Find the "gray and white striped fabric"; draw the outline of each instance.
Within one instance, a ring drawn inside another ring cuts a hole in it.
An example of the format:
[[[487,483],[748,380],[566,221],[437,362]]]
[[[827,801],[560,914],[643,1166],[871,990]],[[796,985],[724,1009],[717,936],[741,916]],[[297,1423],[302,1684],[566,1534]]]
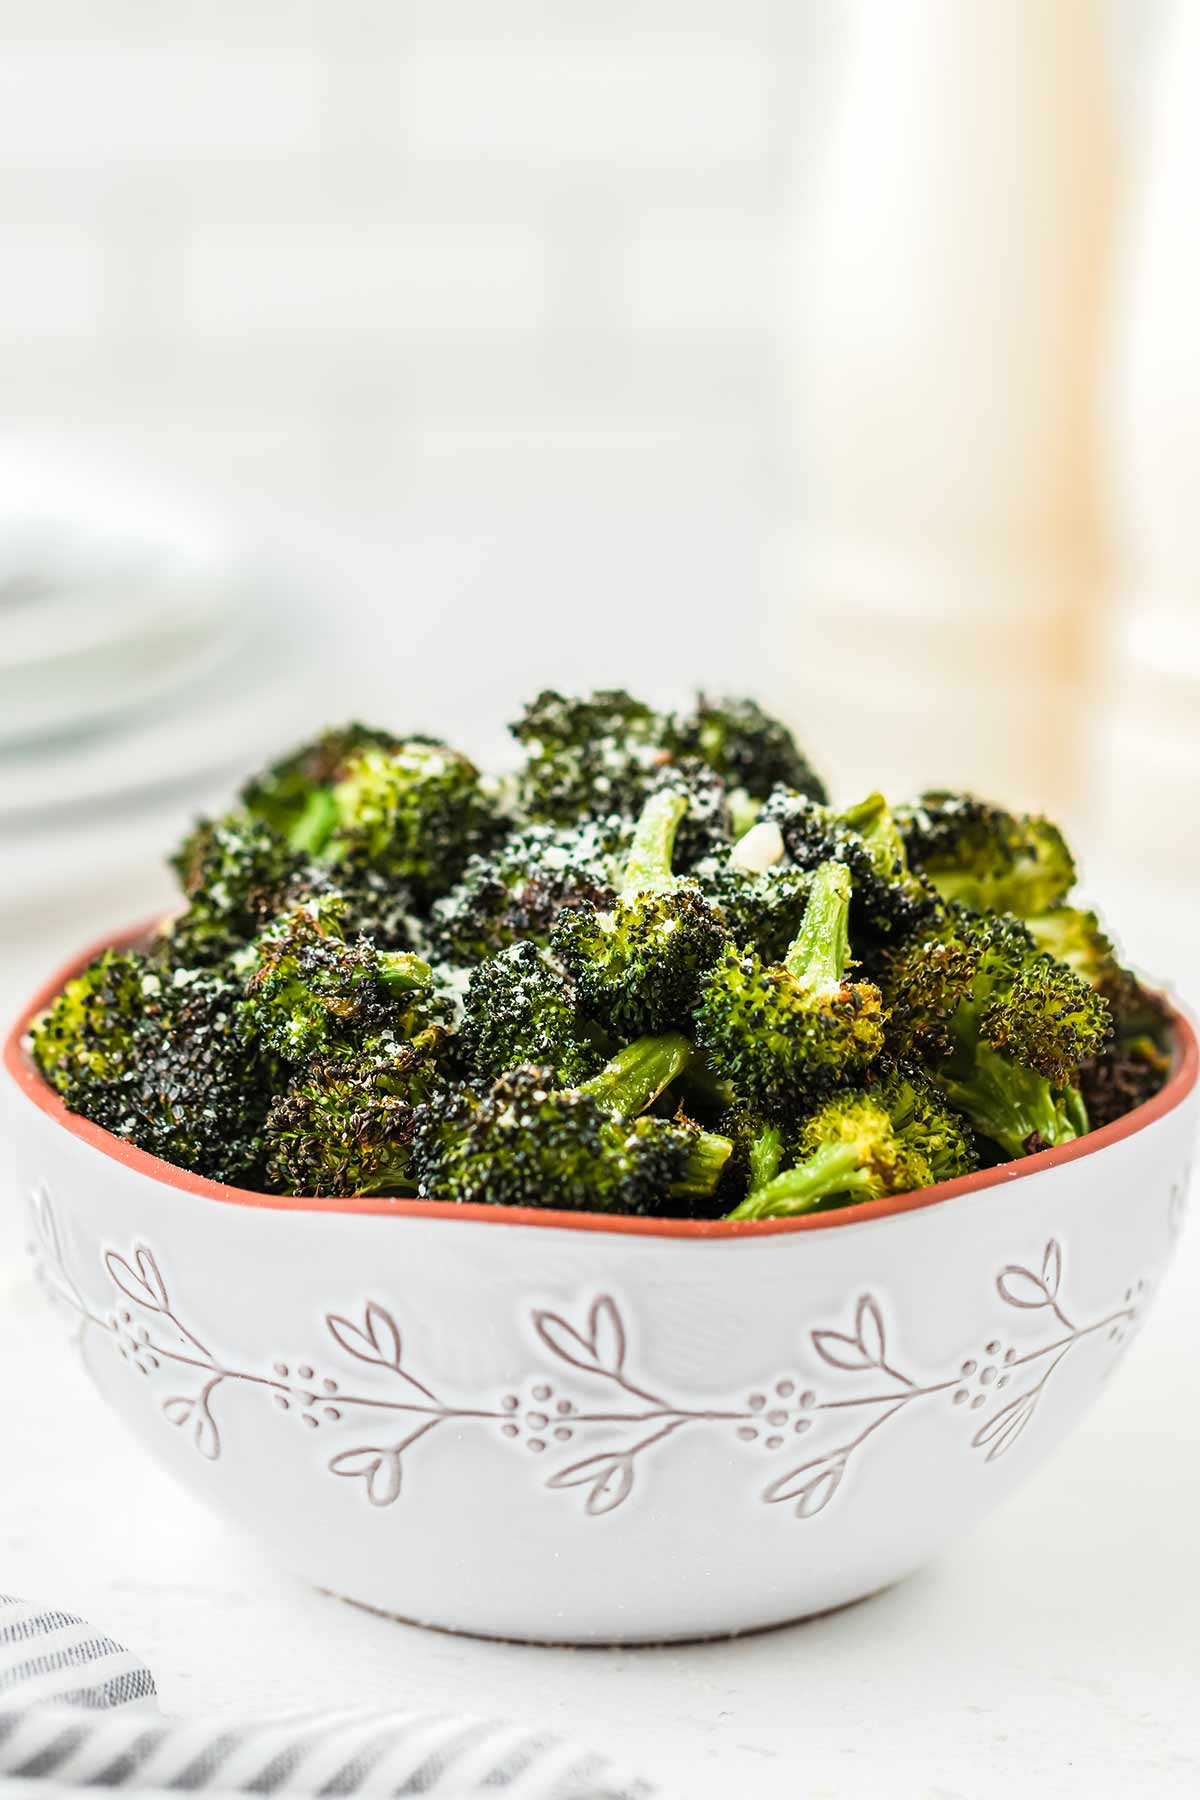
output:
[[[97,1710],[153,1701],[156,1686],[148,1668],[132,1653],[70,1611],[32,1605],[0,1593],[0,1709],[52,1700]]]
[[[529,1726],[462,1714],[349,1711],[258,1719],[170,1721],[153,1707],[154,1678],[135,1656],[72,1614],[0,1597],[0,1800],[8,1800],[9,1787],[60,1794],[76,1789],[128,1787],[147,1800],[155,1793],[203,1792],[208,1800],[224,1795],[427,1795],[446,1800],[490,1795],[491,1800],[649,1800],[660,1791],[648,1781],[621,1769],[608,1757]]]

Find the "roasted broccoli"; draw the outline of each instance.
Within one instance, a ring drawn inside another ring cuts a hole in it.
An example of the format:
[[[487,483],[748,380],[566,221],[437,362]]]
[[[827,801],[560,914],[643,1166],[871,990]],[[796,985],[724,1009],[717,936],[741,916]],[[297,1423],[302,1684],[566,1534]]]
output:
[[[202,820],[194,827],[171,859],[187,902],[186,910],[164,925],[156,948],[175,967],[197,967],[221,963],[243,946],[278,912],[291,883],[298,878],[299,860],[279,834],[245,810],[214,820]]]
[[[518,1064],[529,1063],[552,1067],[557,1086],[576,1086],[599,1069],[607,1056],[600,1032],[581,1016],[573,986],[531,941],[517,942],[474,969],[468,985],[456,1041],[467,1078],[485,1080]]]
[[[467,758],[444,744],[412,739],[389,751],[368,749],[348,759],[332,792],[333,822],[319,853],[333,864],[367,865],[410,886],[424,901],[431,902],[457,879],[471,854],[488,846],[498,830],[495,801],[481,782],[478,770]]]
[[[568,698],[550,689],[539,694],[510,729],[527,754],[518,781],[519,802],[526,816],[535,821],[563,824],[615,813],[638,814],[644,801],[648,780],[670,757],[667,718],[622,690],[602,690],[585,699]]]
[[[298,908],[272,923],[240,958],[245,989],[237,1010],[242,1032],[288,1062],[304,1062],[316,1055],[331,1060],[355,1059],[368,1046],[390,1047],[445,1019],[449,1004],[436,988],[431,966],[409,952],[381,951],[365,936],[347,943],[341,927],[341,903],[337,899]]]
[[[531,824],[516,830],[491,856],[473,855],[469,860],[458,883],[432,907],[427,931],[432,956],[468,966],[520,941],[546,942],[563,908],[589,902],[604,910],[615,902],[620,857],[628,848],[632,827],[618,815],[560,828]]]
[[[401,744],[394,734],[353,722],[327,731],[252,778],[242,789],[242,800],[250,812],[306,854],[321,849],[335,821],[329,797],[350,758],[372,749],[387,754]]]
[[[978,915],[955,905],[933,937],[897,950],[891,958],[885,990],[890,1012],[889,1037],[901,1054],[921,1057],[953,1105],[1013,1158],[1080,1136],[1089,1128],[1077,1085],[1079,1065],[1103,1046],[1112,1025],[1104,998],[1064,964],[1039,951],[1029,931],[1011,915]]]
[[[700,1197],[714,1190],[730,1149],[728,1141],[689,1124],[652,1117],[629,1120],[608,1110],[592,1093],[554,1089],[552,1070],[526,1065],[504,1074],[480,1097],[463,1088],[444,1104],[419,1109],[413,1147],[413,1161],[423,1194],[451,1202],[611,1212],[653,1213],[675,1200]]]
[[[72,980],[32,1028],[32,1048],[39,1065],[68,1107],[152,1154],[223,1183],[247,1186],[262,1177],[262,1125],[270,1097],[270,1067],[258,1046],[247,1044],[236,1027],[238,991],[234,983],[210,970],[165,972],[140,953],[108,951]]]
[[[701,977],[721,953],[728,933],[696,884],[673,875],[671,864],[676,831],[687,810],[686,796],[670,789],[651,796],[640,815],[626,866],[620,897],[612,910],[602,911],[590,903],[563,911],[549,945],[573,979],[584,1011],[618,1036],[627,1037],[685,1027],[698,997]]]
[[[978,1164],[968,1128],[942,1101],[929,1082],[913,1069],[892,1068],[866,1090],[841,1092],[828,1100],[799,1129],[795,1161],[754,1188],[729,1216],[748,1219],[795,1216],[828,1204],[845,1204],[918,1189],[971,1172]]]
[[[524,760],[495,779],[439,739],[351,724],[327,732],[248,781],[235,810],[198,822],[174,856],[184,910],[134,945],[109,951],[71,979],[29,1030],[32,1057],[67,1106],[178,1165],[221,1181],[328,1199],[407,1195],[692,1216],[766,1217],[939,1182],[984,1162],[1020,1157],[1115,1120],[1161,1088],[1175,1052],[1173,1013],[1123,965],[1096,914],[1072,902],[1073,860],[1055,826],[961,795],[934,792],[894,809],[876,792],[852,807],[834,807],[788,730],[751,701],[706,699],[671,712],[613,688],[578,699],[543,691],[513,727]]]
[[[375,1047],[350,1060],[313,1060],[296,1071],[286,1089],[275,1100],[263,1124],[267,1179],[275,1192],[338,1197],[384,1192],[414,1192],[408,1167],[417,1105],[429,1102],[440,1088],[446,1035],[436,1026],[382,1052]]]
[[[713,1070],[756,1107],[771,1116],[791,1114],[802,1102],[859,1073],[883,1046],[883,1010],[880,992],[872,983],[848,981],[851,878],[844,865],[830,861],[815,870],[800,928],[782,964],[765,964],[759,955],[728,944],[703,981],[694,1019],[696,1036]]]
[[[785,726],[765,713],[754,700],[746,699],[710,700],[701,695],[692,713],[672,718],[668,736],[669,747],[676,756],[700,758],[724,780],[730,790],[740,790],[757,800],[764,800],[779,783],[820,803],[827,799],[823,784],[802,754]]]
[[[706,894],[722,914],[735,943],[756,952],[768,963],[782,962],[799,925],[812,883],[812,871],[790,863],[778,825],[770,821],[757,823],[724,856],[707,859],[692,872]]]
[[[839,861],[849,869],[853,886],[851,926],[857,948],[864,957],[873,944],[901,941],[924,929],[936,910],[936,894],[923,878],[909,867],[904,842],[884,798],[876,793],[840,813],[785,788],[776,788],[761,811],[760,825],[776,824],[793,867],[810,870],[828,861]]]
[[[621,690],[602,690],[585,699],[572,699],[548,690],[540,694],[511,729],[527,753],[519,784],[520,801],[529,818],[561,823],[614,812],[637,816],[653,788],[656,773],[667,765],[705,764],[729,792],[757,801],[765,798],[778,782],[821,801],[825,790],[784,725],[768,716],[754,701],[732,699],[713,702],[701,696],[693,710],[682,715],[659,712]],[[703,816],[703,808],[694,808],[693,825]]]
[[[896,809],[896,817],[911,867],[922,872],[945,900],[958,902],[977,911],[1009,912],[1021,917],[1044,913],[1067,895],[1075,881],[1075,863],[1059,829],[1042,816],[1016,815],[969,795],[931,791],[911,805]]]

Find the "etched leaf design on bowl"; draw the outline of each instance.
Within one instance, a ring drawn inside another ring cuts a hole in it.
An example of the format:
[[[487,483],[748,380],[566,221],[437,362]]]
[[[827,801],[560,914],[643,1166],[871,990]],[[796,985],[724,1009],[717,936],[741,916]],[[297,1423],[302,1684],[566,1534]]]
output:
[[[1044,1385],[1041,1383],[1013,1398],[991,1415],[976,1432],[971,1441],[973,1447],[986,1449],[986,1461],[991,1462],[1006,1452],[1018,1439],[1034,1415]]]
[[[533,1314],[534,1327],[542,1342],[562,1361],[589,1372],[615,1377],[622,1373],[626,1351],[626,1336],[619,1309],[611,1296],[601,1295],[590,1305],[585,1332],[578,1330],[559,1314],[537,1309]]]
[[[363,1362],[401,1372],[402,1341],[399,1329],[392,1315],[375,1301],[366,1304],[363,1323],[358,1325],[341,1315],[330,1314],[326,1316],[327,1328],[338,1343],[349,1355]]]
[[[105,1253],[105,1266],[115,1286],[130,1300],[149,1311],[169,1313],[169,1296],[154,1255],[145,1244],[135,1244],[133,1248],[133,1264],[118,1253],[111,1250]]]
[[[1054,1305],[1061,1281],[1062,1267],[1062,1253],[1058,1240],[1052,1239],[1045,1245],[1041,1274],[1021,1265],[1009,1264],[1003,1268],[997,1278],[996,1284],[999,1294],[1009,1304],[1020,1309],[1033,1310]]]
[[[795,1516],[806,1519],[813,1517],[824,1509],[836,1494],[845,1472],[846,1462],[844,1455],[835,1453],[800,1465],[779,1477],[764,1490],[763,1499],[767,1504],[778,1504],[795,1501]]]
[[[853,1334],[827,1330],[815,1330],[810,1334],[814,1349],[827,1365],[844,1371],[861,1371],[885,1368],[886,1339],[882,1316],[877,1302],[869,1295],[862,1295],[857,1303]]]
[[[340,1453],[330,1461],[329,1468],[335,1475],[363,1480],[369,1504],[378,1507],[390,1506],[399,1498],[402,1486],[402,1456],[400,1448],[367,1446]]]
[[[212,1381],[196,1396],[172,1395],[162,1401],[161,1410],[167,1421],[177,1428],[189,1427],[194,1447],[206,1460],[214,1461],[219,1458],[221,1450],[220,1430],[209,1406],[210,1395],[217,1383]]]
[[[633,1454],[613,1452],[593,1455],[579,1461],[551,1476],[546,1484],[548,1488],[561,1489],[584,1487],[589,1489],[585,1505],[586,1512],[593,1517],[613,1511],[627,1499],[632,1491],[635,1477],[635,1465]]]

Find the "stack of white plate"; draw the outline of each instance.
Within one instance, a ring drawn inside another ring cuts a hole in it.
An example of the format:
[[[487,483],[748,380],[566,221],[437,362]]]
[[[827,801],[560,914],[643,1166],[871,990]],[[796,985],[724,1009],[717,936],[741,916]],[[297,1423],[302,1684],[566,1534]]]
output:
[[[59,458],[33,460],[0,444],[0,905],[23,903],[80,878],[107,877],[166,846],[181,820],[232,784],[232,777],[307,728],[320,706],[312,691],[311,635],[300,610],[225,532],[129,480],[119,483]]]

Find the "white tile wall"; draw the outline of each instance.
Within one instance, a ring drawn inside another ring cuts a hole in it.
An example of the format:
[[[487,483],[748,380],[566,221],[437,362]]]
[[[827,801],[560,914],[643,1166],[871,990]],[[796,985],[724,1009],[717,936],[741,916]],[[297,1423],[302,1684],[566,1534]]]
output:
[[[0,0],[0,393],[9,425],[70,431],[138,451],[157,444],[182,475],[253,472],[271,493],[307,500],[328,469],[394,471],[396,502],[414,464],[445,472],[457,445],[483,480],[532,483],[579,460],[580,481],[627,487],[631,446],[638,476],[710,497],[731,456],[767,462],[775,436],[773,262],[782,206],[833,86],[832,0],[795,7],[782,0],[578,0],[566,7],[547,0],[349,0],[343,5],[201,0]]]

